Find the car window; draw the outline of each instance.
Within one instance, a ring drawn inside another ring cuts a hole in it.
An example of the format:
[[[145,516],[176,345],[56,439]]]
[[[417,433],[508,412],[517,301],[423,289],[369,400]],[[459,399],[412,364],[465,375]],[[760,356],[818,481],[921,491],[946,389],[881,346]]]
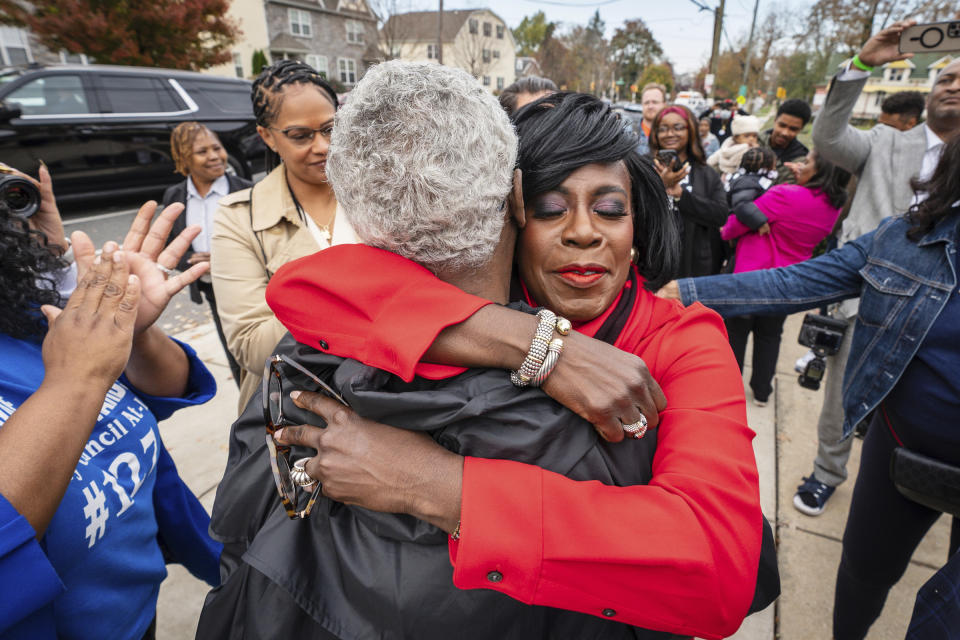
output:
[[[116,114],[137,113],[156,113],[180,111],[187,108],[166,81],[159,78],[140,76],[103,74],[100,78],[101,89],[109,104],[108,112]]]
[[[190,94],[202,93],[211,102],[224,113],[247,115],[252,115],[251,92],[250,86],[246,84],[229,82],[219,82],[199,80],[178,80],[183,88]]]
[[[10,93],[4,100],[9,104],[18,105],[21,109],[23,115],[84,114],[91,113],[81,79],[78,75],[56,75],[41,77],[31,81]]]

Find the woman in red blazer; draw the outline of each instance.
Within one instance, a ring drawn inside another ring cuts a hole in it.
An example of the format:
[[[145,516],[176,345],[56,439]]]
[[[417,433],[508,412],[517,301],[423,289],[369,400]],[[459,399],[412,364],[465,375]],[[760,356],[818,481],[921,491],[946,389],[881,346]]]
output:
[[[521,146],[518,164],[524,175],[522,197],[515,182],[500,243],[482,270],[435,268],[446,281],[396,254],[423,256],[415,229],[392,229],[375,207],[345,206],[360,236],[391,251],[357,245],[339,247],[290,263],[276,273],[268,289],[267,301],[299,342],[329,353],[357,359],[405,378],[437,379],[463,372],[461,367],[418,363],[423,358],[450,365],[519,367],[537,318],[488,303],[506,302],[514,240],[520,227],[515,295],[549,307],[574,321],[579,333],[619,346],[623,358],[607,357],[613,368],[642,356],[670,401],[660,416],[651,480],[646,485],[616,486],[572,479],[530,464],[457,455],[420,434],[370,422],[318,395],[302,393],[295,402],[325,417],[327,428],[288,427],[277,433],[277,441],[318,449],[305,468],[330,498],[381,512],[410,514],[447,532],[455,586],[496,590],[522,602],[580,612],[654,630],[716,639],[737,630],[754,597],[760,553],[762,517],[742,384],[719,317],[702,307],[683,308],[649,293],[674,272],[676,236],[657,173],[634,153],[635,142],[605,105],[589,96],[557,93],[519,112],[516,123]],[[385,63],[368,74],[338,125],[354,145],[365,132],[352,130],[351,113],[378,99],[370,84],[402,63]],[[587,359],[586,339],[571,332],[561,362],[573,370],[561,375],[559,366],[546,382],[568,386]],[[350,166],[363,170],[344,150],[341,159],[332,152],[329,173],[342,202],[353,203]],[[605,434],[617,423],[612,439],[622,439],[624,426],[642,421],[638,407],[626,404],[595,424]],[[591,376],[604,368],[585,366]]]

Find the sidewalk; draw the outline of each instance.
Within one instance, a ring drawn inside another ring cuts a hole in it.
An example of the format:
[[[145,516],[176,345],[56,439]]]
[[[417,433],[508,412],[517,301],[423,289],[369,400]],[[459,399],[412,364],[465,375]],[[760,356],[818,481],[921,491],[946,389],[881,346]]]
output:
[[[840,555],[842,532],[859,461],[860,441],[856,441],[849,465],[850,479],[838,488],[823,515],[814,519],[797,512],[792,505],[793,494],[803,475],[810,474],[816,451],[816,425],[823,393],[800,388],[792,365],[806,350],[795,342],[803,314],[799,314],[786,320],[773,400],[765,407],[755,407],[748,389],[748,421],[757,434],[754,445],[760,477],[761,506],[776,530],[783,593],[778,602],[748,619],[734,637],[738,640],[801,640],[830,638],[834,582]],[[220,389],[215,399],[205,405],[184,410],[160,425],[163,438],[182,476],[209,510],[226,462],[229,427],[236,414],[237,392],[212,323],[176,335],[180,339],[191,344],[216,377]],[[939,520],[917,551],[905,576],[891,592],[883,612],[867,640],[903,640],[918,589],[946,560],[950,521],[944,517]],[[172,564],[159,596],[157,639],[177,640],[193,638],[199,613],[208,587],[180,567]]]

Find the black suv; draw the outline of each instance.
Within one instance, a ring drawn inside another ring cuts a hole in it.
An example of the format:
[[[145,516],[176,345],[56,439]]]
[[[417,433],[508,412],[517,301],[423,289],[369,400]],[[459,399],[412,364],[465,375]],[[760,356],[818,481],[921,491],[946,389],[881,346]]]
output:
[[[33,174],[41,158],[52,172],[58,199],[67,200],[96,196],[138,194],[144,198],[157,196],[161,189],[183,178],[175,174],[170,152],[170,131],[183,121],[200,121],[217,134],[228,152],[229,167],[235,173],[248,179],[263,168],[264,146],[256,131],[250,98],[250,81],[184,71],[99,65],[68,65],[0,70],[0,161]]]

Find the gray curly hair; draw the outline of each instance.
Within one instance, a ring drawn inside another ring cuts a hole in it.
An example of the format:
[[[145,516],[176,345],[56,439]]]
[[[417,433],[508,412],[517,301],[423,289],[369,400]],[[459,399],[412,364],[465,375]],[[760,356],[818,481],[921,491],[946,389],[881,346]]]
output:
[[[385,249],[432,269],[458,271],[483,266],[491,260],[505,222],[504,201],[510,190],[517,151],[517,139],[511,123],[495,97],[485,91],[475,79],[463,71],[439,65],[395,60],[373,66],[350,94],[347,104],[338,111],[327,159],[327,175],[342,208],[361,242]]]

